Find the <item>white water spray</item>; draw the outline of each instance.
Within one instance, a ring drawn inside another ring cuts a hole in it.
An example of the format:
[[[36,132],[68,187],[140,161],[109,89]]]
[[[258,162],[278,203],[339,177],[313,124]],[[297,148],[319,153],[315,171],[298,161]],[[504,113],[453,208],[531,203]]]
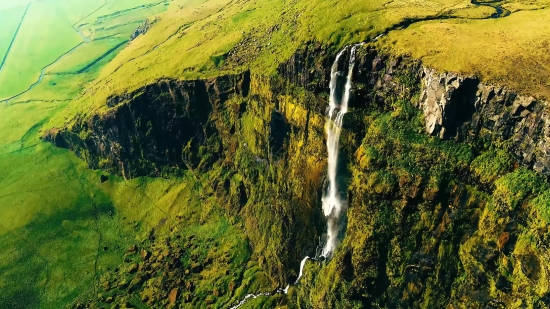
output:
[[[338,54],[332,67],[331,75],[330,94],[330,100],[327,115],[327,121],[326,125],[328,157],[328,170],[329,186],[326,194],[322,199],[323,212],[327,220],[327,240],[321,256],[329,258],[333,253],[338,243],[339,220],[342,212],[345,208],[345,204],[341,198],[337,183],[337,170],[339,150],[339,143],[344,116],[347,112],[352,84],[352,77],[355,64],[356,49],[361,45],[356,45],[351,48],[348,70],[345,87],[340,103],[338,105],[337,90],[337,80],[340,73],[338,69],[340,57],[348,49],[346,48]],[[334,110],[339,110],[335,117]]]
[[[242,306],[247,302],[252,299],[256,299],[256,298],[264,296],[265,297],[271,296],[271,293],[266,292],[264,293],[254,294],[250,294],[246,295],[244,299],[238,304],[237,305],[230,308],[231,309],[236,309]]]
[[[298,284],[303,275],[303,270],[308,259],[309,261],[310,257],[308,256],[306,256],[301,262],[300,266],[299,275],[294,284],[294,285]]]
[[[327,136],[328,160],[329,187],[326,195],[322,198],[323,212],[328,221],[327,240],[321,256],[327,258],[331,257],[337,245],[339,228],[338,224],[344,205],[339,194],[336,180],[337,174],[337,167],[339,148],[339,142],[343,121],[343,117],[347,113],[352,85],[352,77],[355,64],[356,49],[364,44],[359,44],[351,47],[349,63],[345,86],[340,103],[338,103],[337,92],[338,78],[341,73],[338,69],[341,56],[350,48],[346,47],[338,53],[331,69],[330,94],[329,106],[327,112],[327,122],[326,126]],[[284,289],[280,288],[274,293],[267,292],[255,294],[249,294],[238,304],[230,309],[236,309],[242,306],[251,299],[255,299],[259,297],[267,297],[276,294],[287,294],[291,285],[289,284]],[[293,285],[297,285],[303,277],[303,270],[308,260],[317,261],[317,254],[315,258],[307,256],[301,261],[299,273],[298,277]],[[336,109],[339,112],[334,116]]]
[[[336,94],[335,96],[337,86],[338,76],[340,72],[338,70],[339,61],[342,55],[347,51],[348,47],[346,47],[338,53],[333,64],[331,69],[330,92],[329,105],[328,116],[329,120],[332,116],[334,112],[337,107],[337,103]]]

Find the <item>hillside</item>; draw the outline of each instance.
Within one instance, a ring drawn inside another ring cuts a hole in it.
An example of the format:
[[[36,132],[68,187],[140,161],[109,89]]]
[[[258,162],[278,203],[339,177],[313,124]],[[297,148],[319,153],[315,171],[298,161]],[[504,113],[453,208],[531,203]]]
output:
[[[249,0],[100,1],[12,1],[0,5],[0,11],[11,18],[2,19],[0,86],[0,131],[0,244],[0,308],[237,308],[548,308],[550,258],[547,251],[550,167],[548,93],[548,1],[473,1],[451,0],[419,1],[281,1]],[[325,114],[329,105],[337,116]]]

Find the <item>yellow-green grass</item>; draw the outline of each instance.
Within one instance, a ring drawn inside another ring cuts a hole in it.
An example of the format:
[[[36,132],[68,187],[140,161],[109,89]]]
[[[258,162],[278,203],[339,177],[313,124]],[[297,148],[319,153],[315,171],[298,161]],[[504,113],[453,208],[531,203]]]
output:
[[[103,26],[107,28],[113,25],[119,25],[134,21],[138,19],[143,20],[150,16],[157,14],[166,10],[166,4],[157,1],[150,6],[146,5],[131,8],[131,10],[126,11],[105,17],[101,17],[98,19],[98,23]]]
[[[550,3],[546,0],[532,0],[528,1],[506,1],[509,2],[502,5],[502,6],[508,10],[512,12],[516,12],[522,10],[535,10],[544,8],[548,7]]]
[[[124,24],[112,26],[111,27],[94,29],[88,29],[90,34],[94,39],[98,39],[114,37],[122,39],[129,39],[130,35],[129,34],[133,32],[138,26],[143,23],[143,20],[138,20],[130,22]]]
[[[539,94],[547,90],[546,43],[547,30],[546,9],[526,12],[518,11],[505,18],[490,18],[498,11],[490,5],[474,5],[469,1],[454,0],[422,1],[299,1],[290,3],[283,1],[232,2],[223,0],[189,2],[181,1],[172,3],[168,11],[160,15],[152,29],[145,35],[137,39],[104,69],[94,87],[75,104],[79,106],[91,106],[85,110],[98,110],[106,108],[105,101],[108,96],[132,91],[165,77],[189,79],[207,77],[250,69],[261,74],[271,74],[300,47],[312,40],[323,42],[336,50],[344,45],[368,40],[389,30],[391,34],[379,44],[394,53],[406,53],[410,51],[416,56],[426,60],[426,64],[444,70],[452,70],[470,74],[482,73],[484,81],[508,84],[523,91]],[[69,108],[61,118],[56,118],[49,126],[60,126],[78,110]],[[505,7],[514,5],[523,10],[530,7],[525,2],[508,0],[497,4]],[[413,23],[403,30],[395,30],[396,26]],[[549,1],[541,0],[534,4],[541,6]],[[513,63],[522,63],[515,70]],[[423,18],[434,21],[422,23]]]
[[[32,0],[4,0],[0,2],[0,10],[9,9],[18,6],[22,6],[20,5],[26,6]]]
[[[406,29],[391,32],[388,36],[379,42],[382,47],[399,54],[410,54],[416,58],[422,59],[425,65],[444,70],[479,75],[485,82],[506,85],[515,90],[529,94],[550,97],[550,26],[550,9],[541,10],[516,12],[505,18],[482,20],[452,20],[424,22],[413,25]]]
[[[0,104],[0,113],[2,116],[2,122],[0,122],[0,130],[2,133],[0,136],[0,155],[4,155],[9,152],[12,152],[21,148],[21,144],[27,142],[29,138],[24,138],[31,129],[34,126],[43,122],[49,115],[53,114],[53,108],[57,112],[60,107],[57,107],[57,104],[40,104],[16,105]]]
[[[165,228],[174,227],[176,215],[182,215],[187,221],[182,233],[196,236],[203,241],[214,239],[233,245],[238,242],[246,250],[245,236],[239,228],[229,225],[225,212],[215,205],[199,197],[203,190],[192,176],[172,180],[139,178],[127,181],[111,175],[108,182],[101,184],[99,179],[102,171],[92,171],[69,151],[57,148],[50,144],[41,142],[36,146],[2,155],[0,166],[3,173],[0,177],[0,210],[3,214],[0,221],[0,239],[3,249],[0,253],[0,308],[61,308],[70,303],[83,292],[93,291],[96,286],[97,278],[109,269],[114,269],[122,262],[124,251],[131,245],[147,237],[153,227],[157,235],[163,235]],[[210,293],[209,285],[198,286],[197,293]],[[248,253],[242,252],[237,255],[245,261]],[[36,142],[37,135],[32,133],[31,142]],[[220,274],[213,273],[214,278]]]
[[[0,67],[2,63],[18,27],[20,25],[22,17],[26,9],[27,5],[19,5],[3,9],[0,9],[0,29],[3,29],[0,33]]]
[[[167,9],[163,4],[152,8],[139,10],[132,10],[116,18],[109,19],[107,22],[89,24],[81,30],[90,29],[87,35],[94,40],[79,45],[45,69],[45,74],[40,82],[35,85],[29,90],[10,100],[11,103],[35,101],[69,100],[75,98],[87,84],[96,78],[100,69],[122,50],[124,49],[131,33],[148,15]],[[113,23],[123,17],[126,23],[119,26]],[[78,74],[52,75],[60,73],[80,73]],[[105,27],[113,28],[106,31]]]
[[[100,9],[104,6],[105,2],[104,0],[53,0],[52,3],[61,11],[63,15],[67,17],[68,21],[73,26],[94,12]]]
[[[108,268],[116,267],[121,261],[125,249],[139,237],[144,237],[154,226],[161,230],[158,223],[166,219],[171,220],[175,212],[184,209],[191,198],[187,180],[157,180],[137,179],[128,182],[113,176],[108,183],[100,184],[101,171],[90,171],[86,165],[71,152],[39,140],[43,123],[68,105],[65,100],[74,98],[83,87],[97,76],[99,70],[123,48],[123,45],[80,74],[72,75],[45,75],[42,83],[7,104],[0,104],[2,119],[0,123],[0,206],[0,243],[3,249],[0,254],[0,308],[62,308],[83,292],[95,286],[96,278]],[[70,23],[81,16],[83,12],[64,13],[64,6],[70,4],[59,1],[40,1],[32,4],[18,37],[10,54],[17,61],[4,69],[9,76],[0,75],[0,93],[16,92],[13,85],[25,82],[20,76],[35,67],[39,70],[66,52],[63,46],[70,47],[83,41]],[[88,57],[78,56],[82,62],[69,60],[65,68],[80,68],[98,59],[97,43],[108,39],[86,44],[92,49],[81,52]],[[118,40],[122,42],[128,38],[132,29],[128,28]],[[103,51],[109,46],[102,46]]]
[[[109,18],[103,19],[87,28],[92,32],[94,38],[98,38],[115,35],[116,34],[127,35],[126,40],[131,32],[139,26],[139,24],[149,17],[165,11],[167,7],[163,4],[159,4],[151,7],[129,11]]]
[[[115,57],[117,53],[121,51],[125,46],[124,44],[117,49],[113,51],[85,71],[79,74],[61,75],[45,75],[41,83],[37,84],[33,89],[11,100],[10,103],[14,104],[26,102],[41,101],[50,101],[71,100],[78,96],[83,89],[97,77],[101,68]]]
[[[312,40],[323,42],[336,50],[348,44],[369,40],[389,30],[392,34],[397,26],[412,21],[413,25],[401,32],[408,33],[423,19],[440,19],[430,24],[441,25],[471,24],[476,33],[484,33],[498,20],[489,18],[498,11],[489,5],[474,5],[469,1],[442,0],[429,2],[409,1],[334,1],[329,3],[322,1],[299,1],[291,3],[283,1],[263,1],[236,3],[224,0],[173,2],[168,11],[159,15],[157,21],[147,34],[137,39],[105,68],[92,89],[75,104],[79,106],[89,106],[95,110],[106,108],[105,101],[108,96],[131,91],[162,78],[180,78],[187,79],[209,77],[217,75],[238,72],[248,69],[261,74],[273,74],[279,65],[288,59],[300,47]],[[79,108],[69,108],[62,118],[57,118],[51,125],[62,125],[65,119],[78,112]],[[453,48],[456,44],[450,40],[438,40],[435,34],[429,38],[439,44],[444,41],[448,49]],[[508,51],[497,55],[504,57],[514,55],[513,51]],[[502,19],[503,23],[520,17],[511,16]],[[473,44],[464,42],[460,48],[465,49]],[[462,58],[471,53],[462,51]],[[387,38],[382,45],[389,46]]]
[[[471,4],[470,5],[458,8],[450,13],[449,15],[453,17],[459,18],[480,19],[489,18],[498,11],[494,7],[488,6],[483,6],[479,7]]]
[[[107,45],[114,41],[96,42],[74,48],[84,41],[88,43],[89,39],[111,37],[122,42],[128,39],[133,30],[147,17],[166,10],[164,3],[150,7],[146,6],[159,1],[110,1],[106,2],[94,0],[70,1],[66,0],[46,0],[32,3],[18,33],[6,62],[4,69],[0,73],[0,100],[5,100],[21,94],[29,96],[25,92],[39,80],[42,68],[46,68],[48,72],[61,72],[56,68],[51,69],[50,65],[56,66],[59,59],[62,72],[72,66],[80,70],[79,65],[87,66],[86,61],[93,62],[103,55],[97,55]],[[2,32],[3,36],[9,36],[13,24],[13,17],[5,21],[10,31]],[[84,20],[92,21],[80,29],[85,38],[78,33],[79,29],[76,24],[80,24]],[[32,95],[32,100],[46,99],[39,96]],[[109,16],[98,21],[97,16]],[[10,11],[16,11],[19,7],[11,7]],[[75,92],[79,92],[82,88],[75,88]],[[2,40],[2,45],[8,45],[3,42],[12,40]],[[82,59],[81,63],[77,64],[78,59]],[[145,8],[140,7],[145,4]],[[70,82],[66,84],[76,84]]]
[[[114,177],[112,183],[101,187],[98,172],[91,171],[77,158],[66,150],[58,149],[44,142],[38,146],[4,156],[1,161],[2,169],[11,171],[2,177],[0,197],[3,215],[0,224],[3,228],[0,238],[3,248],[0,254],[0,273],[2,277],[0,303],[1,308],[61,308],[77,296],[95,286],[95,279],[108,268],[114,268],[120,263],[125,249],[138,237],[143,238],[152,227],[156,227],[163,218],[171,219],[170,209],[185,209],[179,201],[187,201],[179,193],[178,186],[183,186],[182,182],[156,181],[137,181],[127,183]],[[23,180],[20,175],[28,175]],[[166,194],[162,200],[159,196]]]
[[[110,38],[108,39],[96,40],[89,43],[81,45],[72,52],[66,55],[46,70],[46,74],[67,73],[75,73],[86,68],[121,44],[124,40],[117,38]]]
[[[159,232],[173,224],[160,224],[165,221],[171,222],[176,215],[187,212],[191,216],[201,216],[205,222],[213,222],[209,229],[214,231],[219,218],[214,205],[208,206],[195,195],[199,192],[193,177],[168,180],[139,178],[127,181],[112,175],[107,183],[100,183],[101,171],[90,171],[85,163],[68,150],[57,148],[49,143],[40,141],[40,124],[64,107],[67,103],[36,102],[32,103],[11,105],[1,104],[0,111],[3,117],[0,127],[3,133],[0,139],[0,230],[0,291],[0,308],[61,308],[83,292],[94,287],[96,278],[109,268],[114,268],[121,262],[124,251],[129,245],[147,236],[152,227]]]
[[[486,6],[473,6],[470,1],[452,0],[443,0],[427,2],[411,1],[299,1],[291,3],[284,1],[261,1],[237,3],[223,0],[185,2],[181,1],[172,3],[168,11],[159,15],[157,21],[147,34],[136,39],[103,70],[95,86],[74,105],[87,106],[84,111],[106,108],[105,101],[108,96],[135,90],[158,79],[168,77],[189,79],[243,71],[247,69],[263,74],[273,74],[279,65],[288,59],[300,47],[312,40],[320,41],[332,46],[335,50],[349,44],[371,39],[406,20],[463,16],[470,18],[486,18],[495,12],[494,8]],[[69,108],[63,116],[54,120],[50,126],[60,126],[75,113],[81,113],[81,108]]]
[[[139,8],[143,5],[148,5],[157,3],[162,0],[105,0],[103,6],[99,9],[95,11],[79,22],[77,25],[87,24],[91,24],[96,22],[99,17],[115,14],[116,12],[120,12],[128,10],[134,8]]]
[[[72,28],[68,22],[67,18],[62,14],[59,11],[51,1],[39,1],[31,4],[24,21],[7,58],[4,68],[0,74],[0,100],[9,98],[23,92],[28,89],[30,85],[37,81],[40,75],[40,70],[53,62],[63,54],[80,43],[82,40],[78,34]]]

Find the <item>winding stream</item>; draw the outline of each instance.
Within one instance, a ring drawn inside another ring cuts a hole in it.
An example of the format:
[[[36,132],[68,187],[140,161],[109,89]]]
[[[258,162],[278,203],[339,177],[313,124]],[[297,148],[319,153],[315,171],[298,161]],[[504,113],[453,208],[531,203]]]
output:
[[[476,6],[488,6],[493,8],[497,11],[489,17],[493,19],[498,18],[502,18],[510,15],[511,13],[510,11],[504,8],[500,5],[498,4],[502,2],[502,0],[496,1],[485,1],[471,0],[471,4],[475,5]]]

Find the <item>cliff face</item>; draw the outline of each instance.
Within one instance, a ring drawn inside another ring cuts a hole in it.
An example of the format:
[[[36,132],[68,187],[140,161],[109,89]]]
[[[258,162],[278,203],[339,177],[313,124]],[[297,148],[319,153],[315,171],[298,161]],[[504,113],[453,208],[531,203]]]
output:
[[[208,120],[215,109],[219,111],[231,95],[247,97],[250,86],[250,73],[224,77],[209,80],[186,81],[164,80],[124,96],[110,98],[106,105],[113,108],[107,114],[93,117],[72,130],[78,137],[71,135],[65,130],[45,137],[61,147],[68,147],[89,160],[90,167],[110,169],[129,178],[146,175],[160,176],[164,167],[186,168],[186,164],[197,165],[196,159],[182,160],[184,149],[190,141],[190,157],[209,138],[218,134],[215,125]],[[467,141],[506,142],[520,163],[545,175],[550,175],[550,150],[547,146],[550,136],[550,115],[547,110],[547,102],[516,94],[505,87],[485,85],[474,77],[466,77],[451,73],[440,73],[436,70],[409,63],[412,82],[421,85],[421,96],[417,106],[424,114],[427,133],[446,140]],[[404,81],[396,81],[393,74],[401,74],[400,59],[392,59],[389,63],[372,51],[360,58],[354,82],[355,107],[366,107],[371,99],[384,101],[385,93],[398,91]],[[298,86],[315,95],[327,95],[330,76],[330,63],[326,49],[315,46],[296,54],[279,69],[280,76],[290,84]],[[317,115],[323,116],[326,101],[319,97],[318,102],[309,105]],[[219,155],[220,149],[208,149],[213,156]],[[282,136],[275,128],[273,138]],[[281,138],[274,142],[281,148]],[[280,87],[275,92],[284,90]]]
[[[345,224],[345,237],[331,262],[325,265],[310,263],[301,284],[290,290],[289,298],[278,303],[309,308],[339,308],[385,306],[389,308],[494,308],[516,306],[546,306],[550,291],[546,278],[550,266],[548,253],[544,251],[545,229],[548,222],[548,186],[544,177],[550,168],[549,154],[545,144],[548,134],[546,103],[514,94],[508,89],[484,85],[475,78],[435,72],[410,59],[381,54],[368,46],[358,49],[350,112],[346,115],[341,143],[343,158],[339,171],[342,187],[348,187],[348,213]],[[111,98],[107,103],[111,108],[104,114],[91,117],[70,128],[53,129],[44,137],[59,146],[71,148],[94,168],[104,168],[127,177],[172,175],[188,171],[200,178],[202,174],[217,175],[209,183],[217,194],[212,197],[232,215],[242,221],[258,264],[269,273],[273,288],[281,286],[297,275],[298,263],[304,256],[314,254],[325,228],[320,203],[325,178],[326,158],[324,131],[332,58],[327,49],[311,44],[280,66],[278,77],[251,76],[247,73],[202,81],[161,81],[128,95]]]
[[[87,161],[90,167],[106,169],[120,174],[126,178],[148,175],[157,176],[168,173],[172,169],[185,168],[210,163],[220,155],[221,149],[215,142],[219,134],[214,124],[210,121],[211,115],[223,107],[230,95],[236,94],[247,97],[250,86],[250,73],[246,73],[239,75],[225,76],[205,81],[184,81],[164,80],[124,96],[110,98],[106,104],[111,108],[104,114],[96,115],[79,123],[70,130],[59,131],[56,135],[47,135],[46,139],[54,141],[57,146],[70,148]],[[197,157],[199,151],[208,152],[210,158],[203,161]],[[209,149],[198,149],[203,146]]]
[[[485,85],[474,77],[465,77],[450,73],[440,73],[428,68],[422,68],[422,82],[423,88],[419,107],[424,113],[426,124],[426,133],[445,139],[454,139],[460,141],[471,141],[482,140],[488,142],[506,142],[511,148],[519,162],[545,175],[550,175],[550,150],[548,146],[550,130],[550,116],[548,112],[548,103],[531,97],[519,95],[503,87]]]

